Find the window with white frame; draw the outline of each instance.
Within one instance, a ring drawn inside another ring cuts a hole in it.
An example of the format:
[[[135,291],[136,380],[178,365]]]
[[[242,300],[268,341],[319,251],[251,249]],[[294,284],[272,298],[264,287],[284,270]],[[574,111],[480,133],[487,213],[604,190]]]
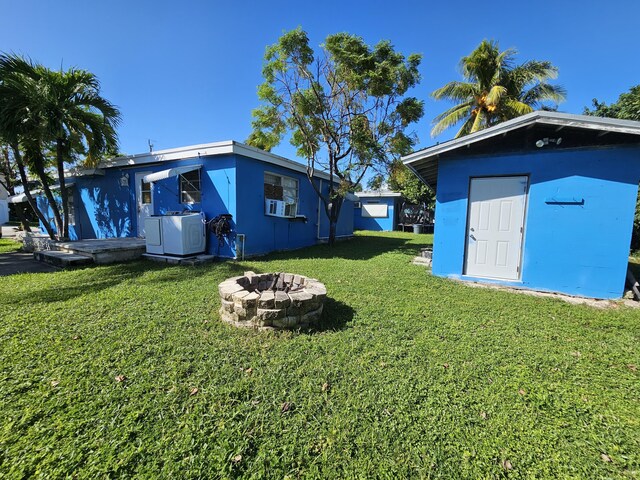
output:
[[[267,215],[294,218],[297,214],[298,199],[299,191],[298,180],[290,177],[265,172],[264,179],[265,214]]]
[[[179,175],[180,200],[182,204],[201,203],[201,184],[200,169],[199,169]]]

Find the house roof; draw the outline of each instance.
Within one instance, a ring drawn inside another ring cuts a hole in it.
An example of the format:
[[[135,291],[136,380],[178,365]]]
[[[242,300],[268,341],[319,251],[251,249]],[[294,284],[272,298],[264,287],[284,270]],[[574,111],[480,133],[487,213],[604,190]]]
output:
[[[506,137],[513,136],[513,132],[537,128],[552,136],[561,137],[570,132],[580,131],[588,134],[598,142],[589,141],[588,145],[601,144],[623,143],[622,137],[632,137],[634,142],[640,142],[640,122],[635,121],[544,111],[536,111],[480,131],[417,151],[402,158],[403,163],[411,169],[428,185],[435,187],[437,182],[438,161],[445,156],[460,155],[463,148],[470,150],[474,147],[490,144],[495,147],[496,143],[500,142],[499,147],[507,148],[515,148],[515,144],[508,144]],[[580,147],[588,144],[581,144],[564,142],[563,147]],[[521,149],[525,139],[519,139],[517,148]],[[471,153],[488,153],[476,148]],[[532,145],[527,144],[525,147],[533,148],[536,140],[533,140]],[[605,139],[604,135],[614,134]],[[574,138],[584,140],[584,136]]]
[[[359,198],[385,197],[401,197],[402,195],[401,193],[388,190],[382,190],[378,191],[366,191],[356,192],[353,194]]]
[[[73,176],[92,175],[99,175],[103,169],[158,163],[169,161],[227,154],[236,154],[284,167],[299,172],[306,173],[306,165],[266,151],[235,141],[224,141],[211,143],[187,146],[113,158],[102,162],[94,169],[85,169],[81,168],[70,170],[69,174]],[[314,176],[328,180],[330,175],[321,171],[316,171]]]

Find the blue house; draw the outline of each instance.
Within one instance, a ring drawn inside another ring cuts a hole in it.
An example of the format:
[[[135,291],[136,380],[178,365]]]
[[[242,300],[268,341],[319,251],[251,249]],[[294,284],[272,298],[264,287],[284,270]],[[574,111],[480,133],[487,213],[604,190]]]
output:
[[[317,194],[307,177],[305,165],[234,141],[226,141],[178,148],[117,158],[104,162],[95,169],[70,171],[70,236],[72,240],[120,237],[145,237],[145,219],[150,216],[189,211],[202,213],[207,222],[222,214],[231,214],[231,234],[219,239],[209,232],[207,253],[232,258],[241,255],[257,255],[279,250],[295,249],[327,240],[329,229],[329,222]],[[342,210],[337,229],[337,237],[350,237],[353,232],[353,196],[349,196]],[[314,177],[316,187],[327,195],[329,176],[319,171]]]
[[[436,200],[433,275],[597,298],[620,298],[624,291],[634,214],[640,178],[640,122],[636,122],[550,112],[534,112],[484,130],[416,152],[402,159],[424,182],[436,189]]]
[[[383,231],[391,231],[396,230],[398,219],[398,211],[402,203],[402,194],[395,192],[380,190],[382,191],[360,192],[354,193],[358,200],[355,205],[354,216],[354,228],[360,230]]]

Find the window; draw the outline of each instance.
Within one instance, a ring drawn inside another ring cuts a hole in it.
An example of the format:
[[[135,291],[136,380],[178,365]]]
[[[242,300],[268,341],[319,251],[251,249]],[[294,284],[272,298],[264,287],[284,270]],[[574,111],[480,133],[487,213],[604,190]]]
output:
[[[141,179],[141,203],[145,205],[153,203],[152,202],[152,198],[151,183],[149,182],[145,182],[145,181]]]
[[[265,172],[264,177],[265,214],[274,216],[289,217],[294,217],[297,215],[298,195],[298,180],[288,177]]]
[[[75,225],[76,221],[74,197],[73,191],[71,188],[67,188],[67,194],[68,202],[67,200],[68,210],[68,224],[71,225]]]
[[[182,174],[179,176],[180,200],[182,204],[201,203],[201,186],[200,169]]]

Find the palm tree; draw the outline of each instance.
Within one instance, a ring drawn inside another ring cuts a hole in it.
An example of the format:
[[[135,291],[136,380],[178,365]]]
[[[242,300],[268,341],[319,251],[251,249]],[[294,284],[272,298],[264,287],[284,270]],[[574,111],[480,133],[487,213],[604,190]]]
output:
[[[120,120],[120,113],[116,107],[100,95],[100,85],[96,76],[88,71],[71,69],[65,72],[45,71],[43,75],[44,104],[43,108],[46,113],[44,127],[48,136],[53,139],[53,148],[63,210],[63,225],[62,238],[68,238],[68,198],[64,175],[65,164],[74,163],[78,155],[86,155],[85,164],[95,165],[104,152],[117,149],[117,137],[115,129]]]
[[[0,55],[0,131],[13,138],[25,151],[26,162],[37,174],[43,184],[44,191],[53,212],[59,239],[68,239],[68,196],[64,174],[65,166],[75,163],[81,156],[85,156],[85,163],[95,164],[104,152],[117,149],[117,137],[115,129],[121,119],[118,109],[100,95],[100,85],[95,75],[87,71],[75,69],[64,71],[53,71],[16,55]],[[49,156],[57,173],[62,207],[62,214],[50,191],[46,173]]]
[[[434,137],[462,121],[462,126],[456,134],[456,138],[539,109],[555,109],[557,104],[565,99],[566,91],[562,86],[548,84],[548,80],[557,78],[558,69],[549,62],[534,60],[515,66],[514,61],[516,50],[510,49],[500,52],[498,42],[483,40],[479,46],[468,56],[462,58],[460,64],[464,81],[453,81],[432,92],[432,97],[438,100],[445,99],[456,102],[456,105],[435,117],[431,135]]]

